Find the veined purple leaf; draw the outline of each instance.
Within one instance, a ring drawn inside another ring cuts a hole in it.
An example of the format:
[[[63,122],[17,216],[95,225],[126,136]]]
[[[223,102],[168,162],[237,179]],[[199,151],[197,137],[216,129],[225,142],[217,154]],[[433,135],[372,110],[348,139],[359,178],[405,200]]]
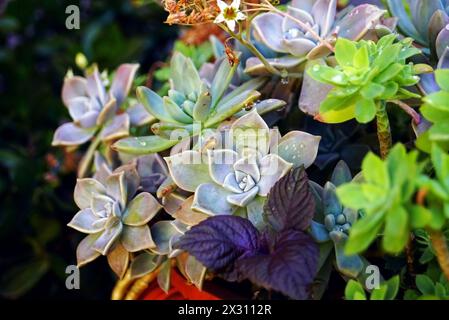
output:
[[[178,247],[187,251],[199,261],[208,268],[214,270],[221,270],[229,268],[233,264],[235,260],[243,256],[249,256],[257,253],[259,246],[259,233],[249,220],[236,216],[217,216],[206,219],[197,225],[192,227],[180,240]]]
[[[287,229],[306,230],[309,226],[315,210],[315,201],[313,195],[310,191],[309,182],[304,167],[299,167],[292,170],[277,182],[270,191],[264,209],[267,219],[273,228],[278,231]]]
[[[269,254],[262,254],[237,260],[235,268],[243,275],[254,283],[266,288],[278,291],[294,299],[307,299],[309,295],[309,290],[317,271],[318,263],[319,249],[317,245],[309,235],[302,231],[286,230],[275,236],[274,243]]]

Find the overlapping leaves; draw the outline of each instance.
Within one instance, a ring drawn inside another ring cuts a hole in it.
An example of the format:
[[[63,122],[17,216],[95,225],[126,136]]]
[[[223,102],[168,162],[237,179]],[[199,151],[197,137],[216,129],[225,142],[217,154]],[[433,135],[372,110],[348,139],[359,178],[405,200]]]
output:
[[[179,247],[187,251],[207,267],[217,272],[221,272],[223,276],[229,280],[241,280],[246,278],[263,287],[276,290],[295,299],[306,299],[309,294],[309,288],[317,271],[318,255],[318,248],[312,239],[305,231],[309,227],[314,206],[313,197],[308,189],[308,181],[303,168],[296,168],[291,171],[274,185],[268,197],[280,198],[282,192],[288,196],[284,198],[285,206],[280,210],[272,210],[269,203],[266,207],[269,216],[280,221],[273,225],[273,229],[266,229],[261,233],[246,219],[235,216],[218,216],[212,217],[195,226],[180,239]],[[292,205],[287,204],[291,199],[303,199],[304,205],[300,205],[295,201]],[[290,188],[284,189],[285,184],[290,184]]]

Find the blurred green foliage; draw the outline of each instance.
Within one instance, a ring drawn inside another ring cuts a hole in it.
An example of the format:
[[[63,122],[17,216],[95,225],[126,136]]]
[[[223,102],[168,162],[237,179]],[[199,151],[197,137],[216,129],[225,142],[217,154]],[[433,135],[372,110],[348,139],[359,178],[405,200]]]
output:
[[[145,74],[155,61],[165,60],[177,35],[176,28],[163,24],[165,14],[160,7],[147,1],[109,1],[15,0],[4,3],[0,1],[0,224],[0,296],[9,299],[21,297],[30,299],[56,297],[60,299],[80,298],[93,299],[108,299],[115,279],[102,258],[81,269],[81,290],[67,290],[65,286],[65,270],[68,265],[76,263],[75,249],[81,235],[65,226],[76,211],[72,196],[76,179],[72,157],[59,150],[50,147],[53,132],[60,123],[68,120],[68,113],[59,96],[63,78],[69,67],[79,74],[75,64],[75,55],[82,51],[90,62],[98,62],[101,69],[111,70],[125,62],[137,62],[141,63],[140,74]],[[66,5],[78,4],[82,15],[80,30],[69,30],[65,28]]]

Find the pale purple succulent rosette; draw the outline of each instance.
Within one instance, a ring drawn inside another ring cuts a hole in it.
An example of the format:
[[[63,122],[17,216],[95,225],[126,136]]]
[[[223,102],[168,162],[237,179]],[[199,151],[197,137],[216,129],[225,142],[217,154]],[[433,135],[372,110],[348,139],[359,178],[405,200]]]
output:
[[[387,12],[369,4],[357,6],[341,18],[337,20],[337,0],[293,0],[287,8],[287,14],[295,19],[271,12],[258,15],[252,22],[256,38],[272,50],[285,55],[279,58],[266,60],[278,69],[291,69],[304,62],[306,58],[315,59],[331,53],[325,44],[318,42],[317,37],[295,20],[299,20],[323,40],[334,41],[336,36],[356,40],[362,38],[368,30],[379,24],[382,16]],[[254,57],[247,60],[246,72],[255,72],[261,68],[261,61]]]
[[[129,261],[129,252],[135,252],[156,247],[151,235],[150,229],[147,224],[159,211],[162,207],[150,193],[142,192],[135,195],[139,184],[139,177],[134,164],[123,166],[117,169],[105,180],[104,184],[93,178],[78,179],[74,193],[74,199],[80,210],[67,225],[88,235],[80,243],[77,248],[77,262],[79,267],[92,261],[101,255],[107,256],[110,266],[118,276],[122,277],[127,268]]]
[[[109,90],[107,91],[97,68],[94,68],[93,72],[85,78],[78,76],[73,76],[65,79],[62,91],[62,99],[64,104],[68,109],[70,115],[74,121],[62,125],[57,129],[54,135],[52,145],[57,146],[75,146],[85,143],[98,133],[103,141],[113,140],[129,135],[130,117],[136,123],[141,123],[144,119],[148,120],[148,114],[144,115],[144,109],[142,106],[134,105],[130,108],[130,114],[126,113],[117,114],[118,110],[125,100],[131,88],[133,79],[138,68],[138,64],[123,64],[117,70]]]
[[[255,109],[235,121],[230,128],[229,135],[237,135],[232,148],[210,150],[205,154],[191,149],[165,158],[173,181],[182,189],[191,192],[195,192],[191,208],[195,211],[200,212],[209,216],[237,214],[261,214],[261,209],[265,198],[274,184],[290,170],[292,166],[309,166],[313,163],[317,153],[320,137],[314,136],[304,132],[294,131],[279,140],[276,148],[270,143],[273,138],[267,125]],[[257,148],[245,144],[245,133],[248,129],[259,134]]]

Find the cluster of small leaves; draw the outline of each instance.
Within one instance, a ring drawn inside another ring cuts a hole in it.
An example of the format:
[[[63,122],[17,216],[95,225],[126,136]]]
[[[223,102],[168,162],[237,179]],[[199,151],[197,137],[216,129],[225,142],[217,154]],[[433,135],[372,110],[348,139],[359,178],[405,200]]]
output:
[[[372,243],[379,233],[383,233],[383,248],[390,253],[399,253],[404,247],[408,241],[411,228],[420,228],[432,223],[433,216],[429,215],[418,206],[412,204],[411,199],[416,190],[416,180],[422,168],[417,161],[417,152],[413,151],[407,154],[404,145],[397,144],[390,152],[386,160],[382,160],[377,156],[371,153],[366,156],[362,164],[362,179],[337,187],[337,194],[343,205],[355,209],[363,209],[363,216],[352,226],[346,248],[346,254],[353,254],[362,252]]]
[[[315,276],[317,269],[319,250],[312,238],[305,232],[310,225],[314,207],[314,199],[308,187],[308,180],[303,167],[292,170],[275,184],[270,193],[267,202],[266,210],[269,222],[275,222],[270,229],[266,229],[261,234],[247,219],[236,216],[225,215],[212,217],[195,226],[182,237],[179,244],[180,248],[187,251],[208,268],[218,273],[230,281],[239,281],[247,278],[257,285],[278,291],[294,299],[306,299],[309,295],[310,286]],[[284,205],[278,205],[281,198]]]
[[[429,191],[426,196],[427,200],[427,206],[425,207],[420,206],[419,209],[423,216],[428,216],[433,218],[429,222],[429,227],[435,230],[441,230],[445,223],[446,219],[449,219],[449,155],[446,153],[439,147],[433,143],[431,153],[431,160],[435,173],[434,179],[426,175],[421,175],[418,180],[418,184],[421,189]]]
[[[432,278],[425,274],[421,274],[416,276],[415,282],[417,290],[412,290],[410,289],[405,292],[404,297],[407,300],[414,300],[418,299],[423,300],[439,300],[437,299],[445,300],[449,299],[449,283],[442,273],[439,278],[435,282]]]
[[[420,53],[420,50],[412,46],[413,39],[407,38],[395,43],[396,35],[392,34],[381,38],[377,43],[363,40],[356,42],[341,38],[337,40],[335,48],[335,58],[338,65],[331,67],[326,65],[316,64],[308,70],[309,75],[317,81],[335,86],[320,106],[320,113],[324,114],[332,111],[336,113],[332,116],[337,118],[336,122],[344,121],[355,117],[358,122],[365,123],[370,122],[375,117],[377,109],[376,104],[380,101],[418,97],[418,95],[404,88],[417,84],[419,80],[417,69],[413,64],[406,62],[408,58]]]
[[[445,151],[449,150],[449,70],[445,69],[440,69],[435,71],[435,79],[441,90],[437,92],[429,94],[423,98],[424,103],[420,109],[423,116],[432,123],[431,127],[420,139],[425,139],[417,145],[422,149],[427,150],[430,143],[428,143],[429,140],[440,145]]]
[[[397,275],[379,285],[379,287],[372,290],[370,294],[369,299],[368,298],[362,285],[358,282],[354,280],[349,280],[346,286],[345,291],[345,300],[394,300],[398,293],[400,281],[400,277]]]

